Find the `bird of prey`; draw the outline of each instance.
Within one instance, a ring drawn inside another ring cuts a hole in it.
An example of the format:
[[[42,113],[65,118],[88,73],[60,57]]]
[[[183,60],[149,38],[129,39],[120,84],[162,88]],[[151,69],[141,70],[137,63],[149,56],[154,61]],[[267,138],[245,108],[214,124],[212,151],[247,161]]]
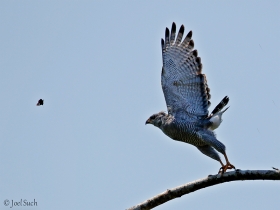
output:
[[[44,104],[44,100],[43,99],[39,99],[36,105],[39,106]]]
[[[161,40],[163,64],[161,75],[161,83],[167,107],[168,113],[160,112],[151,116],[146,122],[146,124],[152,124],[160,129],[173,140],[181,141],[195,146],[204,154],[220,162],[221,166],[219,172],[223,173],[228,169],[235,169],[235,167],[230,163],[226,154],[226,148],[224,144],[219,141],[213,131],[222,123],[222,114],[229,108],[223,109],[227,104],[230,99],[226,96],[220,102],[209,115],[208,109],[210,105],[210,90],[208,86],[205,74],[202,74],[202,66],[201,59],[198,55],[197,50],[194,50],[194,43],[192,39],[192,30],[187,34],[182,42],[184,31],[184,24],[180,28],[176,38],[176,25],[173,21],[171,32],[166,27],[165,36],[165,40]],[[225,156],[226,164],[223,163],[218,153],[219,152]]]

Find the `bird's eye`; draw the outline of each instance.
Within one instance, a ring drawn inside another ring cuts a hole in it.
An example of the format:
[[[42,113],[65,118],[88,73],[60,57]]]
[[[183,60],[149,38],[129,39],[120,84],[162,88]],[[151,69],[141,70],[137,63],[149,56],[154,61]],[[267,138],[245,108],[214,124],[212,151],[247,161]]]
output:
[[[155,120],[155,115],[154,115],[149,118],[153,120],[154,118]]]

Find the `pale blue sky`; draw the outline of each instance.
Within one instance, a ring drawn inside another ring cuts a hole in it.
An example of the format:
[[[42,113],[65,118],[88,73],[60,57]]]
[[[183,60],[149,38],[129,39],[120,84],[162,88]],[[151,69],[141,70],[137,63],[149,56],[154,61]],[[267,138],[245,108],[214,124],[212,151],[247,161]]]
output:
[[[0,209],[10,209],[3,204],[4,200],[36,199],[39,207],[26,209],[56,210],[67,209],[126,209],[166,190],[217,172],[220,166],[218,162],[203,155],[193,146],[171,140],[155,127],[143,125],[150,115],[166,108],[160,82],[160,75],[162,62],[160,39],[164,37],[165,27],[170,27],[174,20],[178,28],[184,23],[186,31],[192,30],[195,46],[201,59],[211,92],[212,109],[226,94],[230,97],[230,109],[225,113],[223,123],[216,132],[219,139],[226,145],[229,159],[238,169],[269,169],[280,166],[280,136],[279,132],[280,102],[279,92],[280,60],[280,1],[164,1],[114,1],[21,1],[5,0],[0,2],[0,93],[1,97],[0,142]],[[272,209],[280,206],[280,181],[248,181],[227,183],[201,190],[154,208],[159,210],[212,209]],[[45,99],[45,105],[41,107],[35,106],[39,98]]]

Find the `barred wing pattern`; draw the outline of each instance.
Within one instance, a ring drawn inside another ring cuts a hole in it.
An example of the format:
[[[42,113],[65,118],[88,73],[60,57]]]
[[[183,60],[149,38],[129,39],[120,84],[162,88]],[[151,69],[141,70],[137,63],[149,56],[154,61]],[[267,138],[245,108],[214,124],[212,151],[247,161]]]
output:
[[[176,26],[173,22],[171,30],[171,35],[168,28],[166,28],[165,36],[165,40],[161,40],[162,47],[163,65],[161,78],[162,86],[169,114],[181,119],[194,122],[208,116],[208,108],[210,105],[210,90],[207,85],[206,75],[201,74],[202,66],[200,57],[197,57],[197,50],[193,50],[194,46],[194,43],[192,39],[192,31],[190,31],[181,43],[184,31],[184,26],[182,25],[175,41],[176,31]]]

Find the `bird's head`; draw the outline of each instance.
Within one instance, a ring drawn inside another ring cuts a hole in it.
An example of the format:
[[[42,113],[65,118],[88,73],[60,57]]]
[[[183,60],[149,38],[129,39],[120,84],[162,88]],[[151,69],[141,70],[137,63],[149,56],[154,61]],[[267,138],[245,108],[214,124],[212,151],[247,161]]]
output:
[[[154,114],[151,116],[149,118],[146,122],[145,124],[152,124],[157,127],[160,127],[164,122],[165,117],[166,119],[167,114],[164,112],[160,112],[156,114]]]

